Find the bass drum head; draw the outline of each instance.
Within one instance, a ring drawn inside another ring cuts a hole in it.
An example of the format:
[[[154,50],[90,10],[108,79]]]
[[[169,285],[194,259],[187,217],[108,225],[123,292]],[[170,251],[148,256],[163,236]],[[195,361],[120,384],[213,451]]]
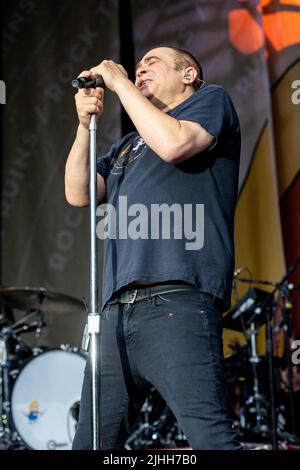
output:
[[[78,409],[86,360],[82,355],[71,351],[59,350],[49,350],[36,356],[25,365],[17,377],[12,391],[11,402],[11,412],[14,425],[17,432],[27,447],[36,450],[71,450],[72,442],[75,434],[78,416]]]

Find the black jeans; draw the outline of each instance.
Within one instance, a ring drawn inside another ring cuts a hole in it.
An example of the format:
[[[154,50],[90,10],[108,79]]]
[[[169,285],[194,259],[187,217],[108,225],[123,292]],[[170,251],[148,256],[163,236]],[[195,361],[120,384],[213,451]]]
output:
[[[195,290],[167,293],[129,304],[109,303],[103,313],[100,353],[101,369],[101,424],[100,429],[101,449],[123,449],[131,429],[152,386],[156,388],[173,412],[192,449],[221,449],[238,450],[242,447],[235,437],[229,412],[223,368],[222,333],[221,316],[211,296]],[[73,449],[91,449],[90,408],[91,373],[87,362],[82,392],[79,423],[73,443]]]

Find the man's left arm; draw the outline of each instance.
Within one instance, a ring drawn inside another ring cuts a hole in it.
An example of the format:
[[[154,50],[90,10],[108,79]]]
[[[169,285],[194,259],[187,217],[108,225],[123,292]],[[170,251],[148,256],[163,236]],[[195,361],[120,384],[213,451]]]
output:
[[[215,138],[199,124],[191,121],[178,120],[173,117],[168,115],[157,108],[145,97],[140,92],[132,82],[128,79],[125,71],[120,65],[116,64],[112,61],[103,61],[100,65],[92,69],[92,72],[102,75],[107,86],[118,95],[121,102],[140,135],[151,149],[165,161],[171,163],[179,163],[210,147],[213,143]]]
[[[149,147],[165,161],[173,164],[181,162],[210,147],[214,141],[214,137],[199,124],[191,121],[178,120],[155,107],[147,98],[142,95],[132,82],[128,81],[121,84],[118,88],[118,95],[121,102],[129,116],[133,122],[137,130]]]

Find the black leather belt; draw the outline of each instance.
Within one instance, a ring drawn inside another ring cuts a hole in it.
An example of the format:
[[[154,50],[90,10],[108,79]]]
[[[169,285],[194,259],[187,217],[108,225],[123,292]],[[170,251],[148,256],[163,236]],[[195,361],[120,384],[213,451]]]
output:
[[[172,284],[151,285],[146,287],[144,286],[137,287],[136,289],[129,289],[122,292],[118,292],[113,295],[112,299],[108,301],[108,304],[121,303],[127,303],[131,304],[135,302],[147,299],[147,298],[162,294],[182,291],[193,290],[197,289],[193,285],[189,284],[177,284]]]

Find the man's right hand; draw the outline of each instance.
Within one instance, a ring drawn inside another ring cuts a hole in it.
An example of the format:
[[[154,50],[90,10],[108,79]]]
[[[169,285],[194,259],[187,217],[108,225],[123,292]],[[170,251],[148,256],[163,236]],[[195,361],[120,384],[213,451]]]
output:
[[[85,128],[88,129],[91,114],[95,114],[97,119],[98,120],[103,111],[104,89],[100,87],[94,88],[85,88],[79,89],[75,96],[76,108],[80,124]],[[91,71],[84,71],[78,76],[88,77],[93,74]]]

